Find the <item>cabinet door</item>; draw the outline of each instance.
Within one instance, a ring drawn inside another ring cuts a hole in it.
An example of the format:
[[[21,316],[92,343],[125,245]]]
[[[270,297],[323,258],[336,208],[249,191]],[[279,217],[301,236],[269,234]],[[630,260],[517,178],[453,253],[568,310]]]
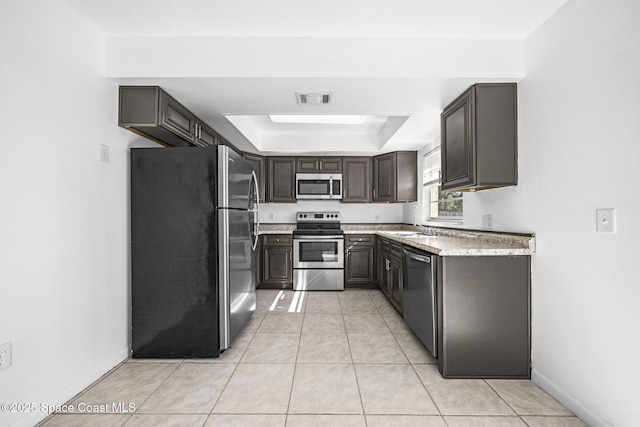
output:
[[[475,169],[476,165],[474,144],[475,136],[475,89],[472,87],[458,98],[444,110],[441,116],[441,146],[442,178],[442,189],[455,188],[475,185],[476,176]]]
[[[184,107],[174,99],[164,92],[161,92],[161,100],[160,125],[178,135],[188,141],[193,142],[194,140],[195,122],[195,117]]]
[[[295,157],[268,157],[267,180],[267,201],[272,202],[296,202],[295,195]]]
[[[373,158],[374,166],[374,177],[373,200],[375,202],[391,202],[396,200],[396,158],[395,153],[384,154]]]
[[[342,158],[337,157],[335,158],[323,158],[319,159],[319,171],[323,173],[342,173]]]
[[[370,188],[371,178],[371,158],[367,157],[345,157],[343,160],[343,182],[344,192],[342,202],[356,202],[367,203],[371,201],[371,192]]]
[[[319,171],[320,167],[319,163],[319,159],[314,157],[296,157],[296,173],[313,173]]]
[[[202,122],[196,121],[195,126],[195,134],[194,136],[196,144],[202,146],[208,146],[215,145],[216,139],[216,133],[210,128]]]
[[[345,283],[348,284],[375,283],[375,268],[374,247],[361,247],[355,246],[355,247],[347,249],[345,267]]]
[[[391,303],[401,316],[402,314],[402,294],[403,282],[402,263],[401,259],[393,256],[389,257],[389,268],[388,272],[389,278],[389,298]]]
[[[259,200],[261,203],[265,201],[265,158],[262,156],[246,152],[242,154],[245,159],[252,165],[255,171],[258,182]]]
[[[292,267],[292,248],[285,246],[263,246],[262,257],[262,279],[261,284],[268,285],[284,285],[292,283],[292,278],[293,274]]]

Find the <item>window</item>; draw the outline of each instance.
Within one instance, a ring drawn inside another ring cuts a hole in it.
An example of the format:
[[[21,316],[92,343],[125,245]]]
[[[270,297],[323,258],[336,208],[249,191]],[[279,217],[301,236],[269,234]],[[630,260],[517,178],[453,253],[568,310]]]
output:
[[[441,168],[440,151],[440,147],[426,154],[423,158],[423,178],[422,217],[423,221],[434,221],[461,220],[463,213],[463,203],[462,192],[452,192],[442,191],[440,187]]]

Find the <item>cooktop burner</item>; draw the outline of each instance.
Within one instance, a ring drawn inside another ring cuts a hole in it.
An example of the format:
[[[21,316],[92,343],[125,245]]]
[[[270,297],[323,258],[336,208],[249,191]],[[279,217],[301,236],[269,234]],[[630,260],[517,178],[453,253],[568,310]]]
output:
[[[333,235],[340,236],[344,235],[344,231],[340,227],[340,212],[297,212],[297,228],[293,233],[294,236],[299,236],[303,235],[308,236],[320,236]]]

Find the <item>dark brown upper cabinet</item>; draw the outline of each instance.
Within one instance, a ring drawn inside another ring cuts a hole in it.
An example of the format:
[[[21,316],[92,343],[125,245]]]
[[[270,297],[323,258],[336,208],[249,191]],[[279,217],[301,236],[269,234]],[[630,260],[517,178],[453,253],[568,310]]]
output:
[[[371,202],[371,157],[345,157],[342,159],[343,181],[343,195],[342,202],[346,202],[367,203]]]
[[[216,133],[176,100],[158,86],[119,86],[119,110],[118,125],[165,146],[172,146],[181,147],[214,145],[217,137]]]
[[[267,201],[272,202],[296,203],[295,192],[295,175],[296,157],[267,157]]]
[[[409,202],[417,200],[417,152],[413,151],[399,151],[373,157],[373,202]]]
[[[513,185],[517,185],[517,85],[513,83],[485,83],[472,86],[445,108],[441,115],[441,141],[442,189],[447,190],[472,191]]]
[[[342,173],[342,157],[328,157],[324,158],[310,157],[296,157],[296,173]]]
[[[266,176],[265,171],[265,157],[255,154],[247,152],[242,153],[243,158],[253,166],[258,181],[259,201],[260,203],[264,203],[266,199],[265,190],[265,180]]]

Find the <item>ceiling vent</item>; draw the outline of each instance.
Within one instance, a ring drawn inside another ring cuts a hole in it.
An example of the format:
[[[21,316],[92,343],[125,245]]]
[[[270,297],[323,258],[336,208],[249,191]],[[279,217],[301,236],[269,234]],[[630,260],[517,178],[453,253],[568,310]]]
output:
[[[331,103],[332,93],[306,93],[296,92],[296,99],[298,104],[303,105],[320,105],[327,104]]]

